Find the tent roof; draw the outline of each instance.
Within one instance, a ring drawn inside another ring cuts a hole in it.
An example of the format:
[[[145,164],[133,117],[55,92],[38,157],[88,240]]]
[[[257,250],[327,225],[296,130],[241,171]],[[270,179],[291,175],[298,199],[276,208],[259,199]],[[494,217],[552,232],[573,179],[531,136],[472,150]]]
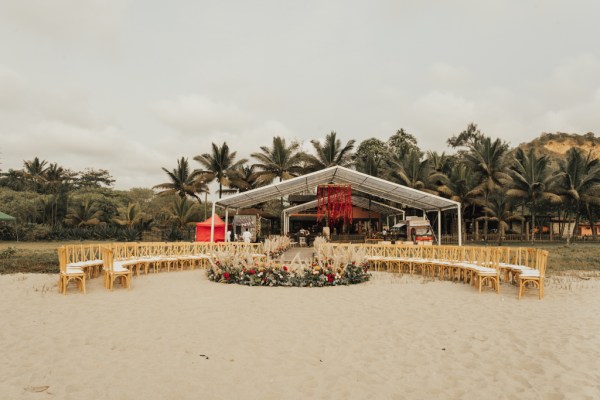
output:
[[[241,208],[279,198],[290,194],[313,191],[319,185],[332,183],[337,184],[348,184],[352,185],[352,190],[373,195],[411,207],[427,211],[436,211],[460,208],[460,203],[451,200],[404,186],[340,166],[332,167],[273,184],[219,199],[214,203],[226,207]]]
[[[404,210],[399,209],[376,201],[371,201],[370,209],[373,211],[383,215],[400,214],[404,214]],[[298,205],[287,208],[284,211],[284,213],[289,214],[298,211],[314,208],[318,206],[318,200],[314,200]],[[360,207],[364,209],[369,209],[369,200],[363,197],[356,196],[352,196],[352,204],[356,206]]]
[[[7,214],[0,212],[0,221],[12,221],[16,220],[16,218]]]
[[[215,221],[215,226],[224,226],[225,224],[221,218],[217,215],[214,215],[202,222],[197,223],[196,226],[206,226],[211,227],[212,225],[212,220],[214,217]]]

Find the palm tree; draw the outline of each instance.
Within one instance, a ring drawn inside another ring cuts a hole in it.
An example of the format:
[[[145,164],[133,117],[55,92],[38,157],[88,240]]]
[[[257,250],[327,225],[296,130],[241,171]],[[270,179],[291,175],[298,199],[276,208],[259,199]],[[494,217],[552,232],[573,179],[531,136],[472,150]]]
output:
[[[26,178],[23,170],[18,170],[10,169],[6,172],[0,173],[0,187],[5,187],[15,191],[24,191],[26,186]]]
[[[318,140],[311,140],[311,143],[315,149],[316,155],[306,155],[306,160],[308,164],[308,170],[315,171],[333,166],[339,166],[348,167],[352,165],[352,151],[354,147],[355,140],[349,140],[343,148],[340,140],[336,138],[336,131],[332,131],[326,136],[323,144]]]
[[[480,140],[476,141],[469,145],[469,151],[464,155],[467,165],[480,175],[480,184],[474,189],[473,194],[481,195],[480,204],[484,205],[488,203],[492,192],[506,184],[510,181],[510,176],[505,172],[504,163],[504,156],[508,148],[507,144],[498,139],[492,142],[491,138],[485,137]],[[484,221],[484,239],[487,240],[488,224],[487,217]]]
[[[58,202],[62,195],[63,201],[67,195],[69,181],[73,178],[75,174],[67,169],[57,165],[57,163],[52,163],[45,169],[44,178],[46,188],[46,192],[52,193],[51,218],[51,223],[53,227],[58,221]]]
[[[571,205],[572,203],[575,214],[575,226],[574,230],[576,231],[579,224],[582,207],[588,217],[594,238],[596,238],[593,215],[590,205],[600,205],[600,160],[593,158],[591,151],[585,156],[582,150],[577,148],[571,148],[566,155],[566,160],[561,160],[559,168],[560,173],[558,177],[560,188],[560,192]]]
[[[523,218],[522,217],[514,214],[512,210],[512,205],[509,200],[502,191],[496,191],[490,195],[489,201],[483,208],[486,215],[485,220],[497,221],[499,226],[498,233],[498,245],[502,245],[502,239],[510,221]]]
[[[172,218],[176,225],[180,231],[194,224],[198,221],[198,211],[195,204],[188,202],[186,198],[175,197],[174,201],[170,210]]]
[[[390,158],[389,163],[392,168],[390,172],[390,176],[399,183],[405,186],[431,193],[435,193],[435,190],[431,190],[436,179],[441,179],[443,175],[439,173],[432,172],[428,159],[421,160],[420,152],[412,149],[406,157],[394,155]]]
[[[69,225],[78,227],[99,225],[100,221],[100,217],[102,216],[102,211],[96,209],[93,203],[86,200],[71,208],[69,212],[65,218],[65,222]]]
[[[538,202],[546,200],[554,204],[561,203],[561,197],[553,192],[553,184],[556,178],[549,166],[549,156],[537,156],[533,146],[526,153],[521,147],[516,150],[512,165],[509,167],[512,178],[512,183],[510,188],[506,193],[508,197],[513,198],[522,199],[529,209],[532,217],[531,239],[533,242],[535,235],[535,216],[537,209]],[[523,208],[523,221],[524,219],[524,206]]]
[[[121,226],[124,226],[130,229],[135,225],[143,221],[146,216],[140,209],[138,204],[129,202],[126,207],[122,207],[118,209],[118,216],[111,218],[114,222]]]
[[[223,189],[223,186],[229,186],[230,182],[230,177],[229,177],[231,170],[247,162],[249,160],[243,159],[235,162],[237,152],[230,152],[227,144],[225,141],[221,147],[212,142],[212,154],[206,153],[194,157],[194,160],[198,161],[205,168],[204,172],[211,182],[215,178],[219,185],[219,197],[220,199],[223,193],[231,193],[236,191],[232,189]]]
[[[478,185],[476,173],[464,163],[460,163],[455,168],[451,169],[448,176],[444,179],[442,179],[441,184],[436,189],[440,194],[453,200],[461,203],[461,223],[463,235],[466,233],[466,228],[465,219],[467,207],[476,205],[476,200],[473,189]]]
[[[246,166],[248,165],[242,165],[235,168],[230,169],[229,174],[229,187],[239,192],[243,192],[254,188],[258,186],[257,181],[258,176],[257,176],[254,165]]]
[[[33,158],[35,159],[29,161],[25,160],[24,163],[25,170],[24,172],[26,177],[31,180],[33,192],[38,192],[39,184],[45,180],[44,175],[46,171],[47,161],[41,160],[37,157]]]
[[[251,156],[259,162],[252,165],[260,170],[256,173],[258,177],[257,182],[260,184],[270,184],[275,178],[279,178],[280,182],[299,175],[303,172],[301,165],[302,160],[305,156],[299,151],[300,143],[294,142],[287,146],[285,139],[280,137],[274,137],[272,147],[262,146],[260,148],[261,152],[252,153]]]
[[[176,194],[183,198],[190,196],[194,198],[201,204],[201,200],[197,195],[197,193],[208,193],[208,187],[206,184],[209,180],[207,176],[196,170],[190,172],[189,164],[186,158],[183,157],[177,161],[177,168],[170,171],[163,167],[162,169],[168,176],[171,182],[162,183],[155,186],[152,188],[159,189],[165,189],[158,194],[164,196],[174,194]]]
[[[427,158],[429,162],[430,166],[433,171],[445,174],[449,173],[451,169],[451,163],[452,159],[443,152],[441,154],[436,151],[427,151]]]

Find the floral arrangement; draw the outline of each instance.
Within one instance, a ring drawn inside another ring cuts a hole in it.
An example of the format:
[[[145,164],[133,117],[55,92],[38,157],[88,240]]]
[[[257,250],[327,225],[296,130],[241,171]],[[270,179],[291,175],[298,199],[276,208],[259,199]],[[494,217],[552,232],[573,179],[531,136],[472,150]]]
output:
[[[280,257],[290,246],[291,241],[289,237],[283,236],[271,236],[264,240],[263,247],[264,251],[268,256],[271,259]]]
[[[209,280],[229,284],[239,284],[251,286],[279,286],[312,287],[334,286],[356,284],[368,281],[370,277],[367,264],[360,264],[350,263],[343,267],[336,268],[329,264],[321,266],[316,263],[304,268],[292,269],[286,266],[259,264],[251,268],[243,267],[236,267],[232,265],[222,265],[218,260],[207,272]]]

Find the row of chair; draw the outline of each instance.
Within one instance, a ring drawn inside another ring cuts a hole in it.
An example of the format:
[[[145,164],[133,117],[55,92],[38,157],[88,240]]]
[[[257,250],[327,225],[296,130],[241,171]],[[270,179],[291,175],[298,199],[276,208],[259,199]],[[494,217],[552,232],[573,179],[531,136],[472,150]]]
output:
[[[127,288],[131,288],[131,280],[133,273],[137,276],[143,273],[189,269],[200,267],[205,268],[214,254],[222,252],[230,253],[245,252],[259,259],[265,259],[261,244],[231,242],[227,243],[180,242],[166,243],[146,242],[148,243],[123,243],[72,245],[61,246],[58,250],[60,269],[58,287],[60,293],[66,294],[68,285],[72,282],[76,283],[79,290],[85,293],[86,289],[86,280],[99,276],[104,270],[104,285],[107,289],[112,290],[116,282]]]
[[[366,258],[375,270],[400,271],[411,273],[419,273],[439,278],[469,282],[480,290],[487,284],[499,292],[501,277],[507,282],[518,284],[518,297],[522,297],[526,287],[531,286],[538,289],[540,300],[544,295],[544,280],[548,251],[531,248],[497,247],[467,246],[429,246],[397,245],[356,245],[327,243],[321,252],[349,251],[352,247],[359,247],[366,250]]]

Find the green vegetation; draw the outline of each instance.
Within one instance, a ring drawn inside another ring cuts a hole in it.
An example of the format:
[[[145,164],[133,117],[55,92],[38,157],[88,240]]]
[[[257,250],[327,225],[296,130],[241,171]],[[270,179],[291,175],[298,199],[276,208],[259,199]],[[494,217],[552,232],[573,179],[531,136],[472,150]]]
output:
[[[481,222],[483,229],[480,237],[487,241],[489,232],[501,232],[493,238],[502,241],[502,234],[521,234],[521,239],[531,241],[548,231],[552,222],[558,223],[559,232],[555,236],[571,239],[571,232],[577,232],[581,223],[593,225],[600,217],[600,153],[595,148],[600,141],[591,133],[583,135],[545,134],[531,143],[512,149],[505,141],[488,137],[473,122],[463,131],[448,139],[447,143],[456,153],[450,154],[421,150],[415,137],[403,129],[399,129],[386,140],[369,138],[357,144],[354,140],[343,142],[333,130],[323,138],[310,140],[312,150],[304,152],[300,143],[276,135],[271,146],[259,146],[251,155],[252,160],[236,159],[237,154],[227,143],[211,144],[210,151],[192,157],[198,165],[192,166],[184,155],[178,159],[175,168],[160,167],[169,179],[151,189],[139,188],[124,191],[112,190],[114,180],[108,171],[89,169],[77,172],[37,157],[24,161],[22,169],[0,170],[0,203],[4,212],[17,217],[17,224],[0,223],[0,240],[93,240],[140,240],[145,233],[158,232],[161,240],[175,240],[188,237],[192,224],[207,217],[208,182],[217,182],[219,195],[245,191],[276,181],[282,181],[331,166],[340,165],[420,190],[462,202],[462,224],[464,233],[473,233]],[[445,233],[456,233],[458,222],[455,216],[442,220]],[[284,205],[285,198],[258,206],[277,214]],[[562,152],[551,152],[553,144],[557,146]],[[387,201],[371,195],[370,200]]]
[[[57,249],[28,249],[9,247],[0,250],[0,274],[16,273],[20,272],[27,273],[58,273],[59,269]]]

